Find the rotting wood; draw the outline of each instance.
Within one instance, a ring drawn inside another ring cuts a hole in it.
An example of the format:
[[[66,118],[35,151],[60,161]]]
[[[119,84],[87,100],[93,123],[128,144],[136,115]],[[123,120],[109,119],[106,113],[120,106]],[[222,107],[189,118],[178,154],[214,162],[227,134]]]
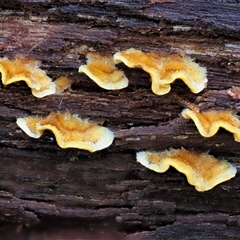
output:
[[[49,235],[56,236],[60,225],[75,236],[88,235],[92,226],[95,236],[115,237],[117,233],[119,238],[140,239],[173,238],[184,239],[188,233],[203,239],[209,236],[213,239],[226,238],[237,239],[239,228],[239,188],[239,176],[204,193],[198,193],[187,182],[183,175],[172,169],[163,174],[158,174],[148,170],[136,163],[135,152],[142,150],[157,150],[182,147],[204,151],[208,151],[216,157],[225,158],[239,167],[239,143],[235,142],[232,135],[223,130],[213,137],[206,139],[201,137],[193,123],[182,118],[180,114],[183,107],[171,95],[157,96],[152,93],[148,74],[138,69],[129,69],[122,64],[118,65],[125,73],[130,81],[129,88],[117,91],[107,91],[100,88],[86,76],[77,72],[79,65],[85,63],[86,48],[109,54],[132,47],[146,51],[161,51],[172,53],[188,54],[203,66],[207,67],[209,83],[207,89],[195,96],[180,80],[174,83],[171,90],[187,100],[198,105],[200,110],[211,108],[239,110],[239,100],[231,98],[226,90],[240,84],[240,44],[240,25],[239,4],[234,1],[227,3],[200,1],[181,1],[177,3],[173,1],[117,1],[62,1],[58,3],[51,1],[38,1],[20,0],[13,6],[10,1],[2,1],[0,15],[0,50],[1,56],[13,57],[19,53],[42,61],[42,68],[54,79],[62,75],[67,75],[74,80],[72,88],[60,95],[54,95],[39,99],[33,97],[29,88],[23,82],[0,87],[0,143],[0,208],[2,227],[0,232],[7,232],[9,223],[16,226],[12,234],[20,236],[27,232],[33,236],[40,234],[37,226],[42,226]],[[116,137],[113,145],[102,151],[92,154],[74,149],[61,150],[57,145],[52,134],[47,132],[39,139],[31,139],[20,130],[15,123],[16,118],[32,114],[47,115],[52,110],[69,111],[97,121],[115,132]],[[76,226],[81,226],[81,230],[76,230]],[[50,227],[53,221],[57,226]],[[106,232],[102,235],[100,228]]]

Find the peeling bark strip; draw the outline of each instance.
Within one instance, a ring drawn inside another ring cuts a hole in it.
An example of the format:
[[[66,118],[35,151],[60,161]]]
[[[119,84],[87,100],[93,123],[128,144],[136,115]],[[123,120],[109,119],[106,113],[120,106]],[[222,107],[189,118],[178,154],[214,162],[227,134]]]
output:
[[[240,23],[239,4],[235,0],[227,3],[203,1],[127,1],[87,1],[69,0],[57,2],[49,0],[35,1],[27,0],[7,1],[3,0],[0,4],[0,57],[14,58],[17,54],[42,61],[41,68],[53,79],[62,76],[68,76],[73,82],[71,89],[59,95],[48,96],[41,99],[34,98],[26,84],[22,82],[6,86],[0,85],[0,198],[0,216],[1,224],[0,233],[11,238],[28,233],[31,237],[41,236],[39,228],[43,227],[42,239],[49,237],[56,238],[70,232],[72,239],[82,236],[95,238],[144,239],[183,239],[190,236],[215,239],[226,238],[236,239],[239,235],[240,204],[239,193],[239,172],[234,179],[220,185],[208,192],[198,193],[187,182],[184,176],[172,169],[163,174],[154,173],[136,163],[135,152],[143,150],[163,150],[172,147],[207,151],[219,158],[225,158],[239,169],[240,165],[240,145],[232,139],[232,135],[222,129],[213,137],[206,139],[200,136],[193,123],[184,119],[180,115],[184,104],[189,102],[201,111],[207,109],[230,109],[239,111],[239,99],[229,95],[229,89],[240,86]],[[79,66],[86,63],[85,55],[90,50],[95,50],[105,55],[124,50],[132,47],[148,52],[180,53],[190,55],[197,63],[207,68],[208,85],[206,89],[197,95],[191,93],[184,83],[177,81],[171,85],[171,93],[164,96],[157,96],[152,93],[148,74],[139,69],[129,69],[121,63],[116,66],[123,71],[129,80],[129,87],[116,91],[107,91],[100,88],[85,75],[78,73]],[[93,119],[114,131],[116,137],[114,143],[108,148],[100,152],[92,153],[74,149],[61,150],[57,145],[52,132],[46,132],[41,139],[32,139],[25,135],[16,125],[16,118],[31,115],[45,115],[58,110],[63,112],[68,111],[81,117]]]

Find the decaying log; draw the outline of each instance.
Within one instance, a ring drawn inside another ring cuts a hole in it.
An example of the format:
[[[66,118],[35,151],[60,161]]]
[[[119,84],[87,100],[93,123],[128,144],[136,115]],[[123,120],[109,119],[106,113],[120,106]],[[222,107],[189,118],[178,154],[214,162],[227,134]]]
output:
[[[198,94],[193,94],[182,81],[177,81],[173,84],[171,92],[178,94],[181,98],[198,105],[200,109],[231,109],[238,112],[240,107],[238,98],[231,97],[227,92],[230,87],[240,85],[240,24],[239,3],[235,1],[150,1],[144,0],[136,1],[120,0],[89,1],[65,0],[61,1],[45,0],[38,1],[18,0],[13,5],[11,1],[0,1],[0,55],[12,58],[19,54],[43,61],[41,66],[53,80],[62,75],[70,77],[73,81],[71,88],[59,95],[53,95],[38,99],[31,95],[31,91],[23,81],[5,86],[0,82],[0,163],[0,215],[1,225],[0,232],[7,237],[28,235],[32,239],[43,239],[49,237],[56,239],[76,239],[80,236],[89,239],[158,239],[185,239],[190,236],[202,239],[237,239],[239,235],[240,219],[240,193],[239,175],[207,192],[200,193],[187,183],[185,176],[172,169],[163,174],[157,174],[136,163],[135,152],[143,150],[161,150],[181,147],[203,151],[207,151],[219,158],[224,158],[237,166],[239,173],[240,161],[240,146],[229,132],[221,130],[212,138],[202,138],[193,123],[182,118],[180,114],[184,107],[170,94],[158,97],[152,93],[148,74],[140,69],[131,69],[121,64],[117,66],[124,71],[130,82],[127,88],[115,91],[108,91],[100,88],[84,74],[78,73],[78,67],[86,62],[85,52],[94,50],[104,54],[111,54],[132,47],[146,51],[186,54],[192,57],[202,66],[207,67],[209,83],[206,89]],[[89,118],[111,129],[115,134],[115,141],[109,148],[95,153],[90,153],[83,150],[59,148],[52,133],[46,131],[40,139],[33,139],[24,134],[16,124],[16,118],[31,115],[47,115],[52,111],[68,111],[84,118]]]

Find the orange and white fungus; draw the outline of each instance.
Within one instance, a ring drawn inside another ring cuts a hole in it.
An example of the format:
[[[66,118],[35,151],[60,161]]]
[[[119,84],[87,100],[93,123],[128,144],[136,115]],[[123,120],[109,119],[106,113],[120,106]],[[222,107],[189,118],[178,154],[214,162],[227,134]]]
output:
[[[47,76],[46,72],[39,67],[41,62],[33,59],[29,59],[19,54],[14,60],[10,60],[5,57],[0,59],[0,71],[2,75],[2,83],[5,85],[20,81],[25,81],[26,83],[31,89],[34,96],[40,98],[52,94],[56,93],[56,88],[55,84],[50,77]]]
[[[163,95],[168,93],[172,87],[169,85],[177,79],[182,79],[185,83],[190,89],[194,93],[198,93],[204,89],[207,85],[206,68],[200,66],[191,59],[187,57],[182,57],[178,55],[174,54],[169,55],[147,52],[146,53],[136,49],[132,48],[125,51],[120,51],[114,54],[113,59],[116,64],[122,62],[126,65],[131,68],[140,68],[149,73],[151,77],[152,83],[152,90],[155,94],[159,95]]]
[[[39,117],[37,116],[33,117],[17,118],[17,124],[25,133],[34,138],[38,138],[42,135],[44,130],[51,130],[54,134],[56,138],[58,145],[62,148],[73,148],[84,149],[93,152],[107,147],[113,142],[114,136],[113,132],[106,127],[100,126],[95,123],[85,120],[81,119],[75,115],[72,115],[68,112],[64,113],[56,112],[52,112],[46,117]]]
[[[98,53],[94,52],[91,52],[86,55],[87,59],[87,64],[85,65],[81,65],[79,68],[79,73],[83,72],[97,84],[102,88],[109,90],[115,90],[124,88],[128,86],[128,80],[123,71],[119,70],[115,65],[112,56],[103,56]]]
[[[233,133],[235,141],[240,142],[240,121],[238,117],[233,111],[229,110],[207,110],[202,112],[198,112],[188,109],[184,109],[182,112],[182,116],[186,119],[192,119],[194,122],[200,134],[205,137],[211,137],[216,134],[220,127],[221,127],[232,133]]]
[[[172,149],[168,151],[158,152],[154,152],[146,151],[138,152],[136,156],[138,162],[147,168],[160,173],[167,171],[170,166],[174,167],[180,172],[186,175],[188,183],[196,187],[196,191],[206,191],[211,189],[215,186],[220,183],[228,180],[235,176],[236,172],[237,172],[236,167],[224,160],[218,160],[212,156],[205,153],[200,153],[192,151],[188,151],[182,148],[183,149]]]

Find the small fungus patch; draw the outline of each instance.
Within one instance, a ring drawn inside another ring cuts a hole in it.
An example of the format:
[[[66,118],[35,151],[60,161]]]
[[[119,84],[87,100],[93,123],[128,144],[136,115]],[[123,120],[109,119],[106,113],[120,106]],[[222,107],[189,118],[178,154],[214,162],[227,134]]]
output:
[[[70,87],[73,81],[67,77],[63,76],[60,77],[55,80],[56,89],[56,93],[58,94],[62,93],[62,92]]]

